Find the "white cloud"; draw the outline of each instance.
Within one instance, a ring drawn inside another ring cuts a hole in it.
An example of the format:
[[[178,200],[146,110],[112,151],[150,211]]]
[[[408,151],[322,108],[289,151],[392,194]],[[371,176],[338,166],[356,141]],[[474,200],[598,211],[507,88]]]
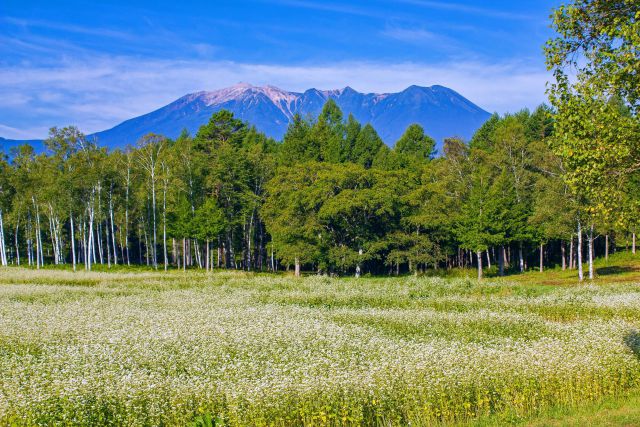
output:
[[[4,125],[0,123],[0,136],[1,136],[7,139],[15,139],[19,140],[32,139],[37,139],[47,135],[48,131],[48,127],[39,127],[24,129],[18,129],[10,126]]]
[[[258,85],[271,84],[289,90],[300,91],[313,87],[324,89],[340,88],[348,85],[363,92],[395,92],[414,84],[426,86],[438,84],[452,88],[488,111],[506,112],[534,106],[544,101],[545,81],[549,78],[543,66],[533,66],[519,62],[489,63],[476,60],[454,60],[437,64],[403,63],[348,62],[326,65],[311,64],[289,65],[277,65],[197,60],[187,61],[154,60],[123,57],[94,56],[81,60],[72,60],[53,66],[14,65],[0,68],[0,115],[4,116],[6,125],[0,127],[0,136],[43,137],[47,134],[40,131],[49,127],[75,124],[87,133],[106,129],[132,117],[152,111],[189,92],[218,89],[243,81]],[[29,118],[29,126],[16,125],[18,118]]]

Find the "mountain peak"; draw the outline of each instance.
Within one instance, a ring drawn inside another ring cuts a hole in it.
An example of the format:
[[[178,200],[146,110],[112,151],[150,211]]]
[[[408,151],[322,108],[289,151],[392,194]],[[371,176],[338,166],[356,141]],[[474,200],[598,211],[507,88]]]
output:
[[[232,86],[231,87],[231,88],[244,89],[246,89],[254,87],[252,84],[245,82],[239,82]]]

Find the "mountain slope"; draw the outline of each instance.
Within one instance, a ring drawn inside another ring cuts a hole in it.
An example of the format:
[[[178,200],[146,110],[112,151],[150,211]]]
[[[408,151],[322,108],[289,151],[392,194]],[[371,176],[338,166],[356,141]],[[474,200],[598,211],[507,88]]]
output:
[[[37,152],[42,152],[44,149],[44,145],[42,140],[17,140],[7,139],[0,137],[0,154],[9,155],[9,157],[12,153],[12,149],[19,147],[20,145],[27,144],[31,145],[35,150]]]
[[[412,86],[401,92],[388,94],[360,93],[349,87],[338,90],[325,91],[310,89],[303,93],[289,92],[270,86],[258,87],[247,84],[239,84],[231,87],[211,92],[199,92],[187,95],[155,111],[126,121],[110,129],[95,134],[99,143],[113,148],[133,144],[146,133],[153,132],[176,138],[184,128],[194,135],[201,125],[207,122],[211,114],[222,109],[230,110],[238,117],[249,122],[268,135],[278,140],[282,138],[292,117],[297,113],[306,116],[317,117],[327,99],[334,99],[346,116],[350,113],[363,124],[371,123],[386,143],[392,146],[409,124],[420,123],[429,135],[435,138],[439,147],[445,137],[458,136],[469,139],[473,132],[491,115],[454,91],[442,86],[423,87]]]

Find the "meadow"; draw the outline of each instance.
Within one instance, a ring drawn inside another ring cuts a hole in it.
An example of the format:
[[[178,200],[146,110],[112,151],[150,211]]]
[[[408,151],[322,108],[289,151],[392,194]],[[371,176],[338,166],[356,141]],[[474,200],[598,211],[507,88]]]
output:
[[[352,425],[388,426],[527,422],[537,415],[559,408],[579,408],[624,396],[640,387],[640,286],[635,282],[578,284],[566,274],[559,284],[535,284],[531,273],[522,280],[420,277],[337,279],[316,276],[300,278],[239,273],[159,272],[79,272],[9,268],[0,270],[0,425],[130,425],[319,426]]]

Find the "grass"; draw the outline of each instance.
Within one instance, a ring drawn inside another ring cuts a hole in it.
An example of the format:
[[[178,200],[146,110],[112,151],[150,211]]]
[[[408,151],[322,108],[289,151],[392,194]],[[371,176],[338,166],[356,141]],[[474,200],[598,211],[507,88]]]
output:
[[[218,273],[127,271],[76,273],[61,269],[32,270],[12,268],[0,270],[0,425],[182,425],[193,423],[235,426],[430,425],[639,425],[640,417],[640,264],[629,254],[617,254],[607,261],[598,260],[599,278],[593,283],[577,284],[574,272],[552,270],[478,282],[470,278],[403,277],[397,278],[335,279],[323,277],[296,278],[232,272]]]
[[[624,426],[640,426],[640,390],[635,389],[618,396],[605,398],[595,403],[586,404],[578,407],[553,407],[542,411],[535,416],[523,418],[510,417],[506,414],[491,416],[471,422],[465,425],[476,427],[496,427],[508,424],[516,426],[539,427],[572,427],[595,426],[611,427]]]
[[[595,278],[592,282],[597,284],[628,283],[633,282],[640,283],[640,254],[636,255],[631,254],[631,252],[621,251],[609,256],[609,259],[599,258],[594,261],[594,266]],[[578,283],[577,270],[571,270],[567,269],[563,271],[559,266],[551,269],[546,269],[543,273],[533,270],[528,271],[524,274],[520,274],[509,276],[509,279],[519,283],[534,285],[572,285]],[[584,264],[584,277],[588,277],[587,263]]]

